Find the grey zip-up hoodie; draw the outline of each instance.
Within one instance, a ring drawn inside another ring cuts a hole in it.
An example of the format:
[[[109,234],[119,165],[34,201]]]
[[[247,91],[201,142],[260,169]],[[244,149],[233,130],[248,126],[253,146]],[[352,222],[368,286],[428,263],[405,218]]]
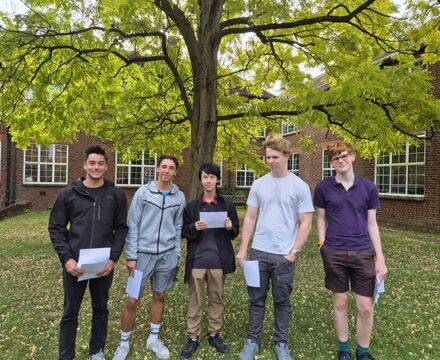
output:
[[[181,234],[183,219],[183,211],[185,207],[185,196],[174,183],[168,195],[163,195],[157,187],[155,182],[152,181],[138,189],[134,195],[131,205],[128,220],[128,232],[125,247],[127,255],[127,260],[137,260],[137,256],[138,252],[152,254],[159,254],[174,249],[180,258],[181,252]]]

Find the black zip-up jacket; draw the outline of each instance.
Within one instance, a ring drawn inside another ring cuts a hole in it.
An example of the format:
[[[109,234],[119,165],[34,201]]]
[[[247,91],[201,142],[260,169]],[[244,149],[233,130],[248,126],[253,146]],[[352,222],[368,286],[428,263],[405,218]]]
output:
[[[227,211],[227,216],[231,219],[232,225],[231,230],[221,229],[208,229],[204,231],[210,231],[215,234],[223,274],[233,273],[236,269],[235,260],[235,253],[231,242],[239,233],[239,221],[234,204],[229,200],[221,195],[217,195],[217,205],[206,205],[202,203],[203,195],[199,199],[191,201],[185,208],[183,214],[183,218],[182,237],[187,238],[187,254],[185,268],[184,283],[188,282],[193,267],[194,259],[197,249],[201,241],[203,241],[203,231],[199,231],[195,227],[195,222],[200,220],[200,211]]]
[[[116,262],[122,253],[128,228],[127,223],[127,201],[124,193],[109,181],[105,179],[104,188],[96,198],[90,195],[82,183],[83,177],[61,191],[51,211],[48,228],[52,244],[63,266],[70,259],[78,260],[80,249],[110,247],[110,259]]]

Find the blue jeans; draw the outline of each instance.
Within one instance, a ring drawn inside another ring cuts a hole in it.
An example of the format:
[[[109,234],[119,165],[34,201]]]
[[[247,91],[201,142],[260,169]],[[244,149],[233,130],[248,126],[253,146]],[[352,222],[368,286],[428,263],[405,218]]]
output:
[[[295,269],[295,263],[290,262],[281,255],[273,254],[252,249],[251,254],[251,260],[259,260],[260,288],[248,287],[249,303],[249,315],[248,338],[256,342],[259,342],[263,328],[263,324],[265,312],[265,304],[271,281],[272,283],[272,293],[274,305],[274,341],[276,344],[283,343],[288,344],[288,332],[291,315],[291,309],[290,298],[293,288]]]
[[[111,286],[113,277],[113,271],[108,276],[94,279],[86,280],[78,282],[78,278],[69,274],[64,268],[63,273],[64,303],[63,314],[60,324],[59,351],[59,359],[66,360],[74,359],[75,355],[75,347],[78,322],[78,315],[83,298],[88,283],[91,297],[92,307],[93,312],[92,319],[92,324],[89,354],[95,354],[104,348],[107,335],[108,325],[108,302],[109,290]]]

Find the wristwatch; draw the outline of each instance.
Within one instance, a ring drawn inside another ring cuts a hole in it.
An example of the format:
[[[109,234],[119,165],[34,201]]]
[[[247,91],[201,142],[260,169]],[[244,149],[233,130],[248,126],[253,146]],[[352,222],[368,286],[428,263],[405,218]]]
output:
[[[301,250],[292,249],[292,251],[295,255],[297,257],[300,255],[301,251]]]

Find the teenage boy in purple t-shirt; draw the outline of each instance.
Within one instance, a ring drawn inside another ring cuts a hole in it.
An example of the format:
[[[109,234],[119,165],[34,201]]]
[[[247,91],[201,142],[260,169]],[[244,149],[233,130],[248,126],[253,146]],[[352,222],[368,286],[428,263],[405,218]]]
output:
[[[369,347],[373,323],[373,297],[376,272],[383,281],[387,273],[376,217],[376,209],[380,207],[378,191],[373,183],[354,174],[353,165],[355,158],[355,150],[351,144],[343,142],[337,142],[328,146],[328,156],[337,172],[335,176],[323,180],[317,185],[314,195],[314,204],[317,210],[317,228],[320,241],[320,249],[325,271],[325,287],[332,291],[335,327],[340,344],[340,350],[338,354],[338,360],[351,360],[351,354],[349,348],[348,320],[349,282],[352,290],[356,295],[357,319],[357,341],[356,360],[374,360],[369,351]]]

